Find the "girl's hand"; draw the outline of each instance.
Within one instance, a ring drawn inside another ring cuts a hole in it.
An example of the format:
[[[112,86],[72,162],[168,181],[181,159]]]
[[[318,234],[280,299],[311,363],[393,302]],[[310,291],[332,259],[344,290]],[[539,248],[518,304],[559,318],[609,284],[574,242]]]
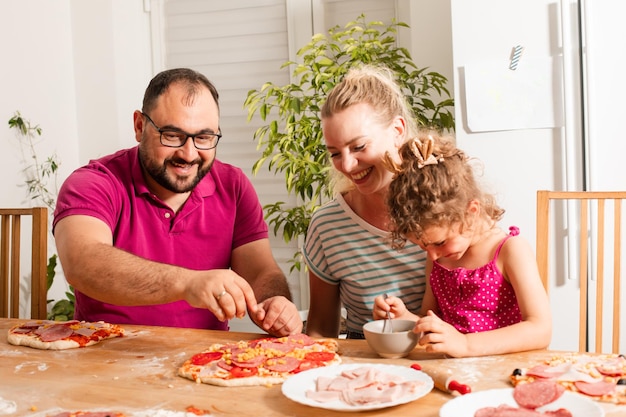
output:
[[[467,335],[461,333],[452,326],[441,319],[436,314],[429,310],[426,315],[418,320],[413,331],[418,334],[423,334],[420,338],[418,342],[420,346],[425,346],[426,352],[432,352],[443,353],[455,357],[462,357],[467,355],[468,349],[468,340]]]
[[[374,301],[373,316],[375,320],[383,319],[387,318],[387,312],[389,311],[392,319],[404,319],[415,320],[416,316],[408,311],[406,307],[399,297],[391,296],[385,299],[383,296],[377,296]]]

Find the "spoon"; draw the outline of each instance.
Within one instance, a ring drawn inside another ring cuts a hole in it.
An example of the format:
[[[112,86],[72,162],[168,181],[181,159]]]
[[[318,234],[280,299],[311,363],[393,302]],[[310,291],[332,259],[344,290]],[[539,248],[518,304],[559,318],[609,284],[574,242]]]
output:
[[[384,322],[383,327],[383,333],[393,333],[392,320],[390,315],[390,311],[387,311],[387,318]],[[383,296],[385,300],[389,297],[388,294],[385,293]]]

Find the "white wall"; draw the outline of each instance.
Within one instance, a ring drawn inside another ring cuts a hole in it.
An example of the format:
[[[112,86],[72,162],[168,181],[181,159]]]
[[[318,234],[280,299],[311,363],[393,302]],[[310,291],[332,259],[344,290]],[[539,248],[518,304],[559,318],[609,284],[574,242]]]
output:
[[[148,82],[154,76],[151,66],[150,14],[144,10],[144,0],[70,0],[72,17],[71,22],[73,32],[74,66],[79,145],[79,160],[82,165],[90,159],[109,154],[119,149],[135,145],[132,120],[133,111],[141,108],[143,94]]]
[[[55,152],[62,161],[75,162],[77,154],[76,148],[77,138],[72,36],[69,1],[10,0],[2,3],[0,14],[0,36],[3,54],[3,61],[0,67],[0,89],[2,96],[0,103],[0,139],[6,152],[0,167],[0,174],[5,180],[0,185],[0,204],[4,206],[21,205],[26,202],[26,189],[16,187],[23,184],[24,178],[19,174],[22,167],[19,143],[7,123],[17,109],[26,118],[43,129],[42,140],[37,146],[41,156],[48,156]],[[68,163],[62,168],[66,172]]]
[[[427,68],[444,76],[448,79],[448,89],[454,98],[454,83],[453,60],[451,4],[449,0],[398,0],[398,20],[406,22],[410,26],[410,30],[404,29],[399,32],[400,43],[407,46],[411,54],[414,63],[420,68]]]
[[[70,172],[91,159],[134,144],[132,125],[132,110],[140,108],[144,88],[152,75],[149,34],[149,15],[144,13],[142,0],[4,0],[0,5],[0,43],[4,58],[0,67],[0,140],[6,152],[0,167],[0,176],[5,179],[0,184],[0,206],[30,205],[21,170],[24,168],[19,143],[7,122],[17,110],[23,117],[42,127],[42,135],[36,146],[38,156],[44,159],[54,154],[61,163],[58,178],[59,186]],[[67,287],[61,275],[53,287],[51,297],[60,298]],[[51,238],[50,253],[55,252]]]

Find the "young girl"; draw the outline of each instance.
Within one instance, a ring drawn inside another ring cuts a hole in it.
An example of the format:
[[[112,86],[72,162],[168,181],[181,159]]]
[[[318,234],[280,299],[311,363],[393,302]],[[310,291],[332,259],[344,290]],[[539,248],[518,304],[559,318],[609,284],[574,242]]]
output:
[[[397,249],[402,248],[407,240],[421,246],[428,254],[426,273],[429,278],[421,309],[417,316],[409,311],[399,297],[376,297],[373,315],[375,319],[383,319],[389,310],[392,317],[416,320],[415,332],[421,335],[419,342],[429,352],[439,352],[455,357],[478,356],[546,348],[551,340],[551,316],[548,298],[541,281],[533,252],[528,242],[518,235],[519,229],[511,227],[508,234],[496,225],[505,211],[496,204],[494,197],[482,191],[476,181],[469,158],[449,140],[433,132],[426,132],[404,144],[400,149],[401,163],[397,163],[391,155],[386,155],[385,164],[396,175],[390,185],[387,199],[391,221],[392,246]]]

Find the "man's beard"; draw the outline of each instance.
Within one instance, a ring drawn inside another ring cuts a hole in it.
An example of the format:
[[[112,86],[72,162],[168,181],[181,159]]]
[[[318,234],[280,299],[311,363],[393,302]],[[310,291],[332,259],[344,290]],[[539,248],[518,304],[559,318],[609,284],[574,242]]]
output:
[[[210,170],[215,159],[211,160],[205,167],[202,167],[202,160],[199,158],[189,163],[183,160],[170,158],[164,160],[163,164],[159,164],[148,156],[144,149],[140,145],[139,152],[139,158],[142,165],[151,178],[164,188],[172,192],[179,193],[186,193],[194,189],[198,183],[203,179]],[[167,171],[167,165],[174,163],[180,165],[190,165],[197,164],[198,168],[196,176],[190,179],[190,176],[181,177],[181,176],[172,177]]]

